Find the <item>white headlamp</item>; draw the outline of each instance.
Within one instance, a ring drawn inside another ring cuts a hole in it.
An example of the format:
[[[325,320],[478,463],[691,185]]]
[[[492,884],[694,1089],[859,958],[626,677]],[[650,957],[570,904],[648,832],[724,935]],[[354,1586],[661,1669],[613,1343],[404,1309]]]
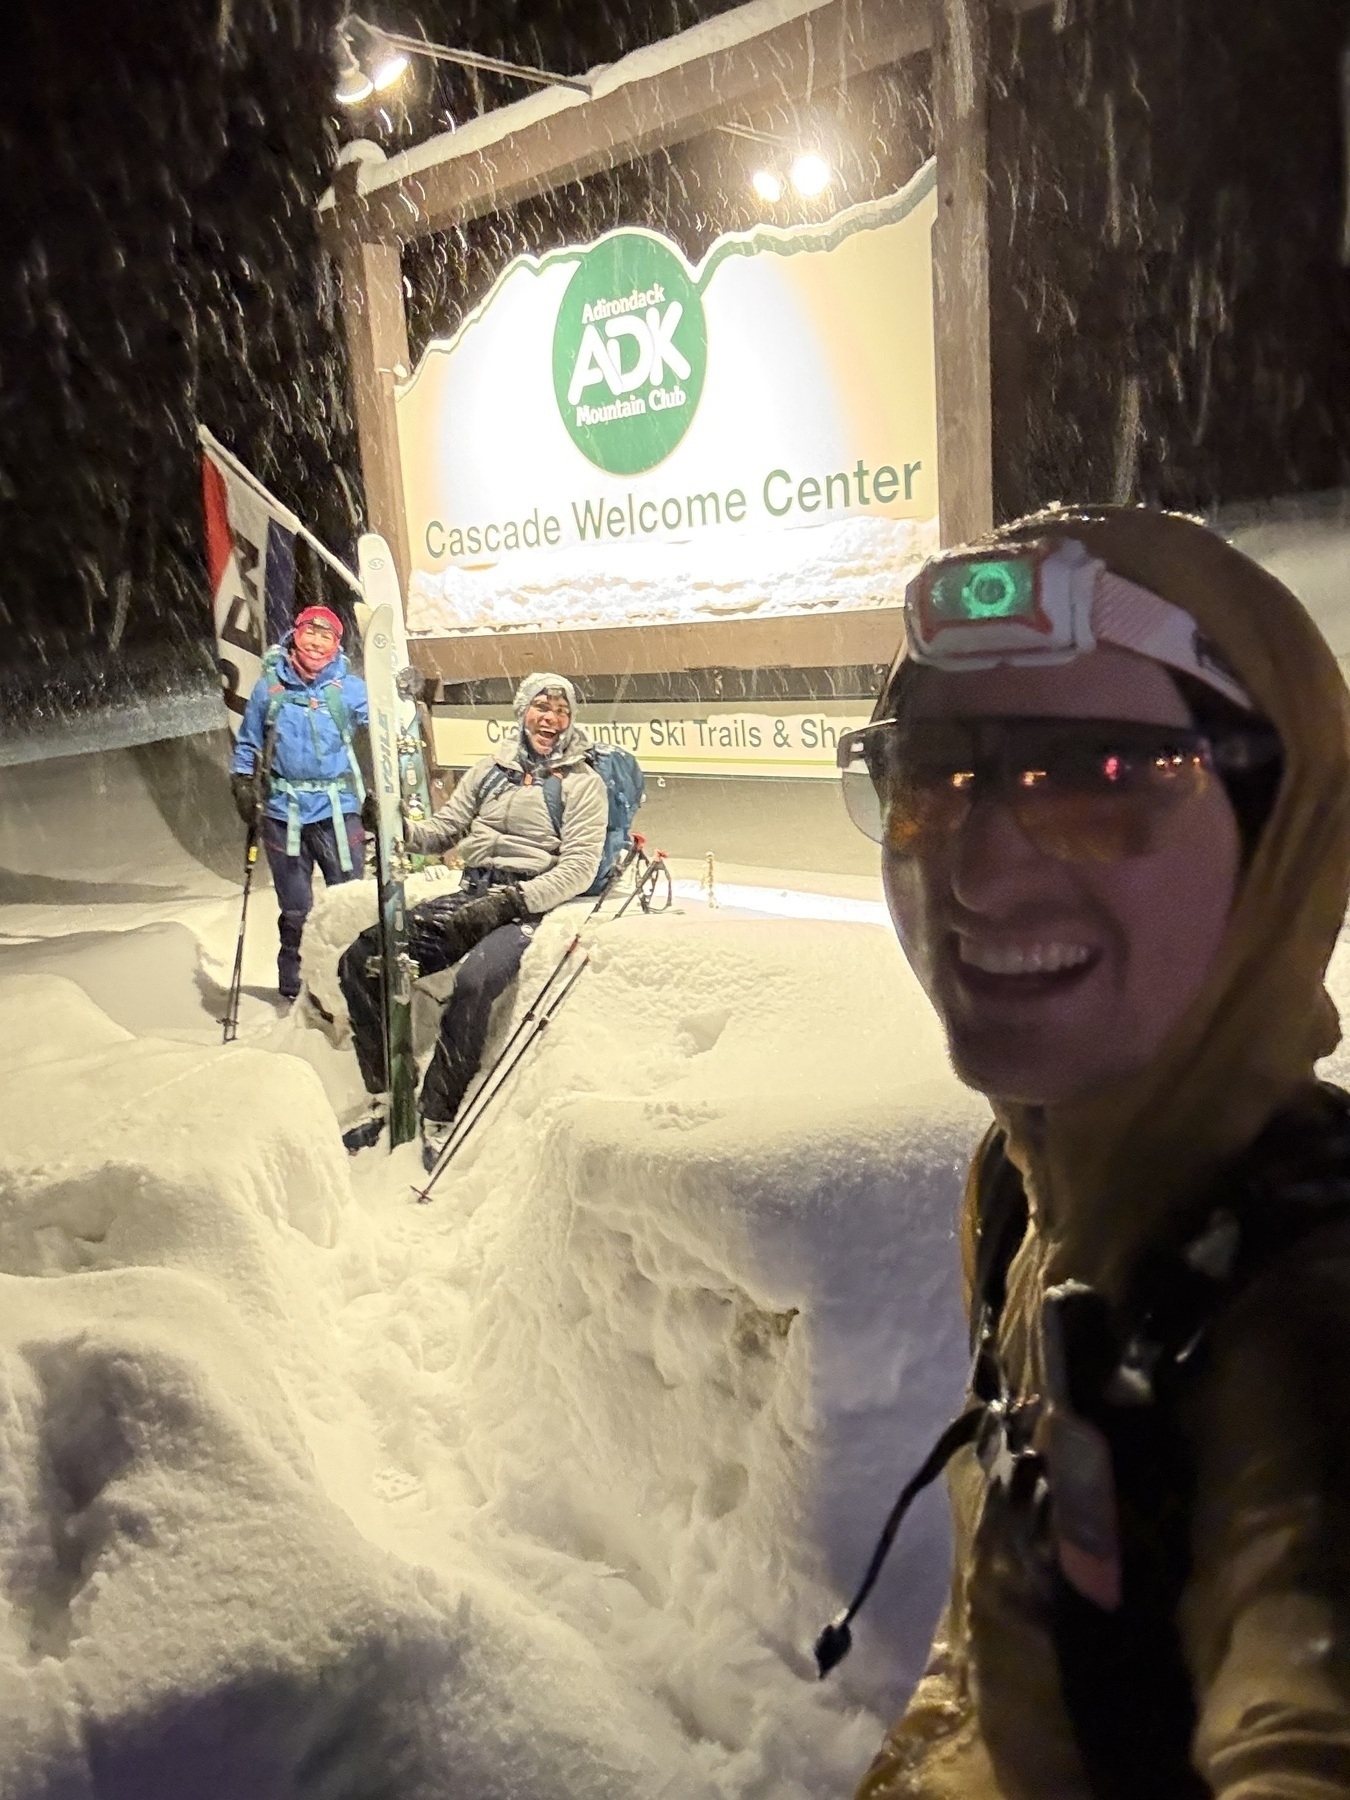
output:
[[[1186,611],[1116,574],[1074,539],[1044,538],[936,558],[924,566],[909,584],[904,603],[907,655],[912,660],[953,673],[1001,665],[1050,665],[1067,663],[1102,642],[1127,649],[1199,679],[1245,710],[1254,710],[1252,700]]]

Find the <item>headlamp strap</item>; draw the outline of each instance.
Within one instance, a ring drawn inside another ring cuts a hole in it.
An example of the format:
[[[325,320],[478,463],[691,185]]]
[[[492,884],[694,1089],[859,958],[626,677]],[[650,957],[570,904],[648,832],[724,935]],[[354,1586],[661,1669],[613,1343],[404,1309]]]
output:
[[[952,672],[1008,665],[1053,665],[1067,663],[1102,642],[1125,648],[1202,681],[1245,710],[1254,710],[1251,698],[1188,612],[1111,570],[1075,539],[1041,539],[996,546],[933,560],[908,585],[905,602],[907,652],[911,659]]]

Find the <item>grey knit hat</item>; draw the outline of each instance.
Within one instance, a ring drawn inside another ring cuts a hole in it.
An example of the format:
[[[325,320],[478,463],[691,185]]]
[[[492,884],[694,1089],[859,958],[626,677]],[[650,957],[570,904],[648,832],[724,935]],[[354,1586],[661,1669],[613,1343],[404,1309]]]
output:
[[[543,694],[560,693],[565,696],[572,717],[566,729],[560,733],[547,758],[547,767],[555,766],[568,752],[574,740],[576,704],[576,692],[573,683],[561,675],[547,671],[530,673],[520,684],[514,698],[514,712],[520,728],[520,758],[529,766],[538,759],[527,737],[524,721],[526,709]]]
[[[565,696],[571,713],[575,715],[577,707],[577,698],[574,684],[567,678],[553,672],[532,672],[523,679],[516,692],[513,704],[516,720],[523,720],[527,707],[543,693],[560,692]]]

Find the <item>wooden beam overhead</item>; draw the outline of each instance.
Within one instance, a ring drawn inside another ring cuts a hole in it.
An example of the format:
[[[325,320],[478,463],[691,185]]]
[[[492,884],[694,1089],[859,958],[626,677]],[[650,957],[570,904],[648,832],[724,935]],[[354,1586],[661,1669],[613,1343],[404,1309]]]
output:
[[[554,88],[479,120],[384,165],[365,165],[359,185],[357,230],[366,241],[409,242],[688,139],[748,112],[805,98],[927,49],[933,37],[929,0],[824,0],[790,10],[775,0],[752,2],[596,73],[592,98]]]
[[[940,530],[944,546],[969,541],[988,532],[993,526],[991,359],[988,233],[988,103],[990,0],[938,0],[939,33],[934,49],[933,100],[937,170],[937,212],[933,234],[933,261]]]

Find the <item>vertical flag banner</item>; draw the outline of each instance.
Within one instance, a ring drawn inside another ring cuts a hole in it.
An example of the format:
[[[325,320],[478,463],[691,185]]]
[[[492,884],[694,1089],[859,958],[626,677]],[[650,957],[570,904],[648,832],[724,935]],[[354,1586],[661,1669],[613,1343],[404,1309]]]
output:
[[[262,657],[268,645],[280,641],[290,628],[294,613],[295,521],[279,503],[270,503],[264,491],[245,481],[205,444],[203,448],[203,495],[208,566],[219,671],[232,734],[237,732],[250,693],[261,672]]]

